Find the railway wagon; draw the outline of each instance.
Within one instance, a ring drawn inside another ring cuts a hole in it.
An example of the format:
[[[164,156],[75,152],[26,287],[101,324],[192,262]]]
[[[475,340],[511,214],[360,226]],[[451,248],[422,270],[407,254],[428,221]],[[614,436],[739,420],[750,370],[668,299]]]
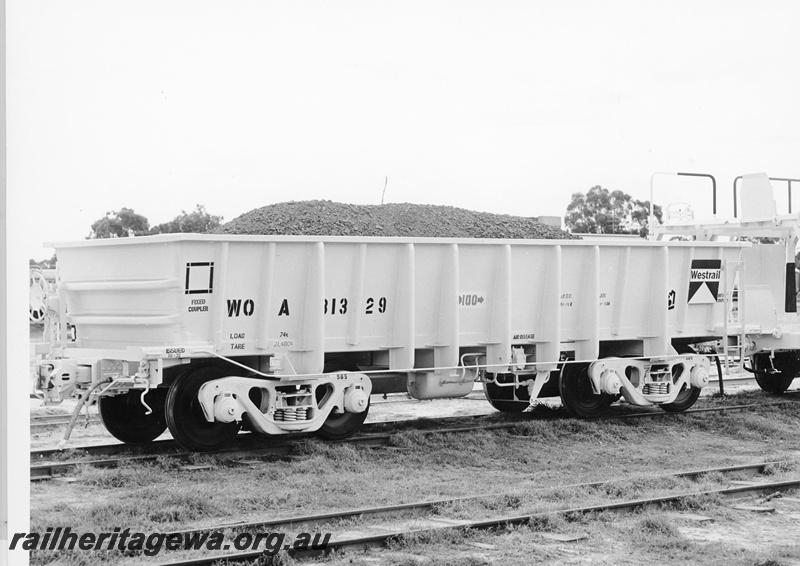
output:
[[[586,240],[507,240],[174,234],[53,244],[58,258],[57,292],[46,298],[46,342],[36,346],[35,378],[46,401],[56,403],[70,396],[80,398],[75,416],[84,402],[97,399],[102,420],[110,433],[126,443],[148,443],[167,429],[186,448],[209,451],[225,444],[243,427],[268,435],[316,431],[325,438],[338,439],[353,433],[367,418],[370,396],[387,383],[399,383],[417,400],[465,396],[481,381],[488,401],[500,411],[522,411],[540,396],[559,396],[573,416],[593,417],[622,395],[630,403],[680,411],[690,407],[708,381],[709,358],[694,353],[691,344],[725,338],[734,282],[726,276],[728,264],[738,262],[748,243],[708,241]]]
[[[676,214],[663,225],[657,225],[651,220],[651,237],[657,241],[669,241],[676,238],[698,242],[733,241],[750,241],[752,245],[742,250],[740,261],[729,265],[728,272],[736,287],[736,305],[728,320],[725,336],[720,342],[720,352],[724,354],[731,352],[737,356],[743,369],[752,372],[760,388],[770,393],[777,394],[784,392],[800,374],[800,317],[798,313],[798,272],[796,265],[800,235],[800,214],[792,212],[792,185],[800,179],[773,178],[764,173],[737,176],[733,183],[733,217],[717,217],[716,181],[712,175],[693,173],[677,173],[710,179],[713,191],[712,218],[696,219],[690,202],[674,203]],[[788,184],[786,212],[779,214],[772,182]],[[656,177],[667,174],[657,173],[651,182],[651,203]]]

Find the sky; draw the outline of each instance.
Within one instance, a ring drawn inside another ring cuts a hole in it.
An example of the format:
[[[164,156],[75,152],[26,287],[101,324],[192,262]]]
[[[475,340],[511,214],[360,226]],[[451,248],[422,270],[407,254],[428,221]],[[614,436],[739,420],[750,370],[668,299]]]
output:
[[[711,172],[719,182],[720,208],[729,211],[732,182],[737,175],[762,171],[777,177],[800,177],[799,41],[800,3],[789,1],[742,2],[540,1],[222,1],[7,0],[8,189],[12,228],[18,227],[26,260],[51,257],[43,242],[80,240],[89,235],[91,224],[109,212],[130,207],[156,225],[201,205],[228,221],[256,207],[293,200],[321,199],[360,204],[380,204],[386,182],[385,201],[451,205],[479,211],[530,216],[563,216],[572,194],[598,185],[649,200],[652,173],[661,171]],[[655,202],[663,204],[673,196],[673,178],[658,178]],[[692,195],[710,193],[707,179],[680,179]]]

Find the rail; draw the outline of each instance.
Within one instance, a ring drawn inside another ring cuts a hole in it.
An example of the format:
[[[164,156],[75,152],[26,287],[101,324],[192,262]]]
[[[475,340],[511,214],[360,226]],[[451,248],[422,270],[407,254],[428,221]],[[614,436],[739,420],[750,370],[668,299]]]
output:
[[[142,448],[118,444],[95,447],[88,446],[81,449],[92,455],[115,455],[120,457],[88,460],[40,462],[45,458],[65,453],[57,450],[31,451],[31,458],[39,461],[30,465],[30,481],[49,480],[65,476],[80,466],[103,468],[112,468],[124,463],[142,463],[153,462],[165,457],[187,462],[192,460],[194,454],[186,451],[168,452],[179,446],[173,440],[158,441],[156,453],[137,454],[133,452]],[[787,399],[768,403],[759,403],[688,409],[678,414],[659,410],[611,415],[586,420],[605,421],[664,417],[681,418],[685,416],[751,410],[772,406],[797,403],[797,399]],[[291,453],[295,440],[301,440],[312,435],[302,435],[280,443],[273,442],[270,446],[235,447],[210,454],[235,459],[259,457],[284,457]],[[464,426],[439,427],[413,430],[421,435],[454,434],[481,431],[496,431],[512,429],[529,420],[518,415],[507,422]],[[338,441],[345,444],[378,447],[390,446],[396,430],[383,433],[379,432],[351,437]],[[565,418],[565,413],[549,408],[542,408],[555,418]],[[259,440],[259,435],[244,434],[238,437],[244,442]],[[474,420],[486,415],[477,415],[466,419]],[[454,417],[454,421],[464,421],[465,417]],[[388,423],[375,423],[369,426],[377,427]]]
[[[443,526],[391,530],[378,535],[332,540],[326,544],[325,549],[302,550],[286,549],[287,554],[295,558],[311,558],[348,550],[360,550],[383,547],[394,541],[418,538],[427,539],[430,535],[455,530],[484,530],[529,524],[539,519],[545,519],[557,516],[565,518],[611,512],[616,513],[625,513],[648,508],[659,508],[701,498],[732,499],[763,494],[773,495],[777,493],[797,490],[800,486],[800,479],[789,480],[680,493],[630,500],[604,502],[599,504],[516,515],[509,515],[490,519],[470,521],[454,521]],[[262,551],[244,552],[210,556],[194,559],[170,561],[170,566],[210,566],[224,561],[226,564],[259,560],[265,555]]]

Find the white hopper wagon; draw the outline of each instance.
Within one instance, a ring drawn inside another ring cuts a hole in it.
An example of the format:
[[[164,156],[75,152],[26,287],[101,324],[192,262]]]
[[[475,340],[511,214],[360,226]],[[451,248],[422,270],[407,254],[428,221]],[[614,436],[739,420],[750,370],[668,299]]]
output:
[[[683,411],[694,403],[709,374],[709,358],[693,353],[689,344],[724,338],[734,282],[724,274],[749,244],[711,241],[663,242],[640,240],[521,240],[259,236],[176,234],[55,244],[58,261],[57,293],[48,297],[47,327],[35,369],[39,392],[54,404],[70,396],[97,400],[104,425],[116,438],[129,443],[149,442],[167,429],[186,448],[209,451],[225,444],[245,425],[267,435],[314,431],[333,440],[353,433],[366,419],[371,394],[387,381],[401,379],[409,394],[418,399],[466,396],[480,380],[490,403],[500,411],[522,411],[541,396],[559,395],[567,409],[578,417],[593,417],[621,396],[636,405],[656,404],[669,411]]]

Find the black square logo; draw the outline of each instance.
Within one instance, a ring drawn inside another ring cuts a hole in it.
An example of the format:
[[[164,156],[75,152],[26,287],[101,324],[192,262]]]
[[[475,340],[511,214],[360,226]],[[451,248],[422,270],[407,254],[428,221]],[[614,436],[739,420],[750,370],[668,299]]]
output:
[[[214,262],[196,262],[196,263],[186,263],[185,294],[211,294],[213,291],[213,282]]]

